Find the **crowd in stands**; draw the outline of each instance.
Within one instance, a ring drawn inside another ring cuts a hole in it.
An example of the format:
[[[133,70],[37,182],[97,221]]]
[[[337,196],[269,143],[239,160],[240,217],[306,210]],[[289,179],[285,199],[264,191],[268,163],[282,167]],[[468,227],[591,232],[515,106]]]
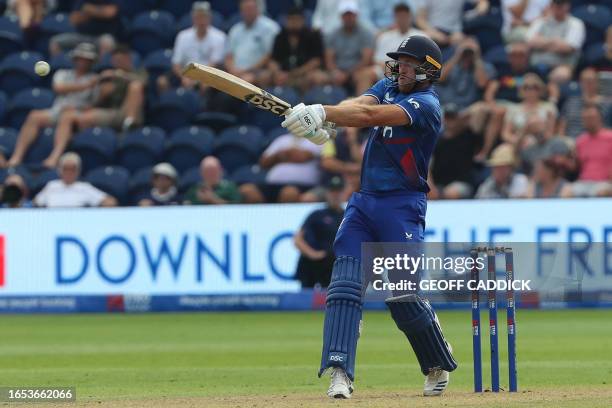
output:
[[[193,61],[221,68],[258,85],[293,104],[301,102],[331,104],[362,93],[385,76],[386,55],[410,34],[430,35],[442,48],[445,66],[436,88],[443,106],[444,127],[433,155],[428,177],[431,199],[465,199],[586,197],[612,196],[612,4],[604,0],[215,0],[0,0],[0,139],[0,194],[2,207],[60,206],[179,205],[325,201],[328,182],[340,176],[343,200],[359,188],[360,161],[369,129],[341,128],[336,139],[320,147],[285,133],[277,117],[180,75],[184,65]],[[32,67],[38,60],[49,60],[53,72],[47,77],[36,76]]]

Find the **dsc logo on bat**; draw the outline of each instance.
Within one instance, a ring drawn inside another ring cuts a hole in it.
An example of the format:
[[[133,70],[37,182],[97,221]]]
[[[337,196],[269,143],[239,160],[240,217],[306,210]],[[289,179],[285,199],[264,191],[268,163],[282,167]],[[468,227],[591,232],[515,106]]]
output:
[[[250,94],[245,97],[245,100],[250,103],[261,109],[268,110],[278,115],[283,115],[289,106],[281,104],[270,97],[268,95]]]

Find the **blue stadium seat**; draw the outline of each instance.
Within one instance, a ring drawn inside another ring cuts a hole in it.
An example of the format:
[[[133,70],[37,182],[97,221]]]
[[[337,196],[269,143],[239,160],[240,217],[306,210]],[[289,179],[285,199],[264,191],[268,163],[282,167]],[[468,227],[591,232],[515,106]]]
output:
[[[6,92],[7,94],[12,95],[24,89],[42,85],[44,81],[34,71],[34,66],[36,62],[44,58],[41,54],[34,52],[19,52],[8,55],[0,64],[0,89]]]
[[[177,19],[186,14],[190,12],[194,0],[159,0],[159,8],[172,14]]]
[[[117,142],[117,135],[113,129],[104,127],[94,127],[85,130],[74,136],[70,145],[70,150],[74,151],[79,154],[82,160],[83,174],[95,168],[111,164],[115,154]]]
[[[179,192],[182,194],[186,193],[191,187],[201,182],[202,180],[200,174],[200,169],[198,165],[189,169],[183,172],[180,177],[179,182]]]
[[[488,13],[484,15],[479,15],[470,18],[464,19],[463,26],[463,31],[466,35],[473,36],[478,40],[482,53],[484,54],[490,49],[504,43],[501,34],[501,29],[503,21],[500,10],[496,7],[492,7]]]
[[[237,13],[238,13],[238,2],[225,0],[210,0],[211,8],[214,10],[219,12],[227,18]]]
[[[0,92],[0,126],[4,123],[4,119],[6,112],[8,109],[8,103],[6,95],[2,92]]]
[[[47,89],[35,88],[25,89],[19,92],[12,98],[7,114],[8,120],[6,121],[9,126],[16,129],[19,129],[25,120],[30,111],[36,109],[45,109],[50,108],[53,102],[54,98],[53,92]]]
[[[31,191],[34,185],[35,185],[34,178],[31,173],[26,166],[21,165],[15,168],[0,168],[0,183],[3,183],[6,177],[13,174],[18,174],[23,178],[26,185]],[[30,198],[34,195],[30,194]]]
[[[600,42],[595,44],[590,45],[583,54],[582,57],[585,65],[587,66],[592,65],[596,63],[600,60],[604,58],[605,54],[605,43]]]
[[[0,32],[6,32],[16,34],[21,34],[21,31],[17,17],[12,15],[6,16],[0,15]]]
[[[166,145],[164,156],[167,162],[171,163],[175,167],[180,174],[190,168],[198,166],[203,157],[210,154],[212,150],[214,135],[213,131],[205,127],[191,126],[178,129],[172,134]]]
[[[195,91],[178,88],[164,93],[160,96],[158,101],[154,103],[150,113],[150,120],[151,124],[163,128],[166,132],[170,132],[181,127],[189,125],[195,113],[199,110],[200,100],[198,95]]]
[[[34,178],[34,182],[31,191],[31,196],[33,197],[41,191],[48,182],[58,179],[59,175],[55,169],[46,169],[41,172]]]
[[[116,198],[121,204],[125,204],[127,201],[129,182],[129,173],[126,169],[119,166],[102,166],[88,172],[85,179],[99,189]]]
[[[508,57],[505,45],[499,45],[491,48],[484,54],[484,60],[492,64],[497,69],[507,66],[509,64]]]
[[[172,49],[163,49],[161,50],[153,51],[144,58],[143,65],[149,75],[148,82],[150,89],[155,89],[158,77],[170,71],[172,67],[171,57],[172,58]]]
[[[4,157],[8,159],[12,153],[14,149],[16,142],[17,137],[17,133],[14,129],[8,128],[0,128],[0,151],[4,156]]]
[[[54,129],[50,127],[41,130],[38,135],[35,141],[30,147],[24,158],[24,164],[34,168],[40,167],[42,161],[48,157],[52,150],[54,142]]]
[[[120,144],[117,163],[129,170],[130,172],[134,172],[138,169],[156,164],[160,160],[163,151],[166,134],[163,129],[156,127],[145,127],[130,132],[124,136]]]
[[[267,172],[258,165],[247,165],[239,168],[234,171],[229,178],[232,181],[239,185],[247,183],[261,184],[265,184],[266,176]]]
[[[177,33],[192,26],[192,20],[191,11],[180,17],[177,23],[176,29]],[[223,30],[225,26],[225,19],[223,15],[215,10],[211,10],[211,24],[216,28]]]
[[[216,132],[219,132],[231,126],[235,126],[238,122],[236,115],[228,113],[222,112],[201,112],[191,121],[195,124],[208,127],[212,129]]]
[[[156,50],[171,47],[174,38],[175,30],[175,19],[169,12],[161,10],[154,10],[142,13],[136,16],[131,25],[130,40],[131,46],[142,55],[146,55]]]
[[[305,93],[303,99],[305,104],[321,104],[334,105],[347,98],[347,93],[343,88],[330,85],[326,85],[319,87],[314,87]]]
[[[55,72],[61,69],[73,69],[74,65],[72,59],[68,53],[60,53],[52,57],[49,62],[51,69]]]
[[[265,135],[262,146],[263,149],[267,148],[277,137],[287,134],[289,132],[284,128],[279,126],[269,131],[265,134]]]
[[[100,72],[106,69],[114,69],[111,61],[112,55],[108,53],[102,57],[102,59],[93,67],[93,71]],[[140,55],[136,52],[132,50],[131,56],[133,67],[137,69],[141,67],[141,59]]]
[[[240,22],[242,18],[240,14],[236,12],[236,13],[233,14],[226,17],[222,28],[223,31],[229,32],[234,25]]]
[[[308,27],[312,27],[312,23],[313,11],[308,9],[304,9],[303,12],[305,23]],[[287,26],[286,25],[287,15],[285,14],[281,14],[277,19],[277,22],[283,27]]]
[[[156,8],[158,0],[119,0],[120,8],[121,15],[131,19],[136,16],[142,13]]]
[[[144,167],[135,172],[130,179],[128,187],[128,197],[129,195],[128,203],[133,205],[137,204],[140,200],[146,196],[151,188],[152,171],[152,167]]]
[[[12,16],[0,16],[0,56],[8,55],[17,52],[22,51],[24,47],[22,33],[16,17]]]
[[[46,16],[40,24],[40,31],[37,36],[35,49],[42,54],[47,54],[49,51],[49,40],[55,35],[75,31],[75,29],[70,22],[68,13],[54,13]]]
[[[579,7],[572,11],[572,14],[584,22],[586,30],[586,38],[583,48],[587,48],[592,44],[604,41],[605,32],[610,25],[612,25],[612,13],[609,8],[603,5],[591,4]]]
[[[230,174],[240,167],[257,163],[264,139],[263,133],[258,127],[252,126],[237,126],[224,130],[218,137],[213,150],[213,154],[218,157],[227,173]]]

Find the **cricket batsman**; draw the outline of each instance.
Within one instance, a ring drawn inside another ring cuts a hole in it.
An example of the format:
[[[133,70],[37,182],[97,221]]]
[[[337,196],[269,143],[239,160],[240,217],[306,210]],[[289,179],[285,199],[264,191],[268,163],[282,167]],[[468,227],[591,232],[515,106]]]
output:
[[[441,50],[429,37],[414,35],[404,40],[396,51],[387,54],[392,60],[387,62],[385,77],[362,95],[333,106],[299,104],[281,124],[295,135],[306,138],[316,144],[322,144],[329,140],[330,134],[323,125],[325,121],[335,122],[340,127],[372,127],[365,150],[361,175],[361,190],[353,194],[347,205],[345,216],[337,232],[334,244],[335,260],[327,293],[320,376],[331,368],[331,385],[326,394],[332,398],[350,398],[353,390],[356,350],[360,329],[365,281],[361,268],[361,243],[366,242],[423,242],[425,224],[428,164],[441,127],[441,109],[438,96],[432,86],[441,75]],[[424,396],[441,395],[449,383],[449,373],[457,367],[450,347],[444,338],[435,313],[427,300],[414,295],[388,297],[386,303],[397,326],[407,337],[418,359],[422,372],[425,376]]]

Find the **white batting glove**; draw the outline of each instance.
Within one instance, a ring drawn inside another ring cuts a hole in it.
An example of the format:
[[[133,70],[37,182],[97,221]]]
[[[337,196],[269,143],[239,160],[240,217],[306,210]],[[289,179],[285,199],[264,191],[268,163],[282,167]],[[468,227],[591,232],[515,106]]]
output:
[[[313,143],[317,145],[322,145],[326,143],[331,137],[327,129],[326,128],[322,128],[318,130],[317,130],[314,136],[310,137],[306,137],[306,139]]]
[[[287,129],[294,135],[309,138],[314,137],[317,132],[321,127],[325,120],[326,114],[321,104],[309,105],[300,104],[293,108],[291,112],[282,123],[281,126]]]

